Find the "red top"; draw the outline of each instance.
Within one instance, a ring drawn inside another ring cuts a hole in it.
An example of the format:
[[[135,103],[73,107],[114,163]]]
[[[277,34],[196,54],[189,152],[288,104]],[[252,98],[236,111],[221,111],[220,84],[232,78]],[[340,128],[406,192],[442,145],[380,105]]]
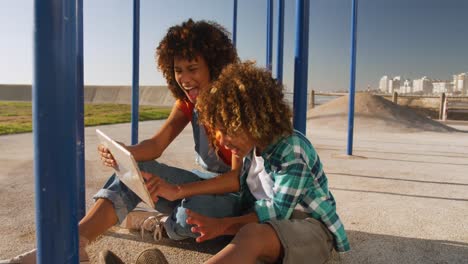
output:
[[[194,105],[192,102],[186,100],[182,100],[178,99],[176,102],[176,107],[184,113],[184,114],[188,119],[188,120],[192,121],[192,117],[193,113]],[[224,163],[230,166],[231,166],[231,161],[232,155],[231,151],[222,146],[218,144],[218,156],[222,159]]]

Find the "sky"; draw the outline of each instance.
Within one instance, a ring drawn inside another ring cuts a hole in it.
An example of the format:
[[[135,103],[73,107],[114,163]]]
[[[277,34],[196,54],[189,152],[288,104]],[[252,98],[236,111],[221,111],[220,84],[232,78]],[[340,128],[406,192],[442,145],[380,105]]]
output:
[[[434,79],[451,80],[453,74],[468,72],[468,0],[359,0],[358,12],[356,89],[378,88],[378,82],[383,75],[414,79],[424,76]],[[84,84],[107,85],[132,85],[132,0],[84,0]],[[350,32],[351,0],[310,0],[308,88],[322,91],[349,90],[350,68]],[[140,85],[164,85],[165,81],[155,65],[154,50],[169,27],[191,18],[216,21],[232,33],[233,0],[141,0],[140,43]],[[31,84],[33,77],[33,0],[0,0],[0,84]],[[265,66],[266,50],[266,0],[238,0],[237,49],[242,60],[255,60],[259,66]],[[295,42],[295,0],[285,0],[284,49],[284,82],[287,90],[293,90]],[[276,56],[277,0],[274,4],[273,76],[276,72]]]

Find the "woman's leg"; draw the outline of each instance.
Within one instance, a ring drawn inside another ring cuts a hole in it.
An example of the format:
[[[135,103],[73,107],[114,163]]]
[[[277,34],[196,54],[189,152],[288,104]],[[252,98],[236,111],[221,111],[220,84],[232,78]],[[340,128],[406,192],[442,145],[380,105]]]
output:
[[[268,224],[251,223],[241,228],[234,238],[227,246],[206,262],[210,264],[219,263],[224,263],[228,264],[233,263],[250,263],[255,264],[259,260],[268,263],[273,263],[280,259],[282,247],[279,239],[274,229]]]
[[[199,235],[190,231],[192,226],[186,223],[187,215],[186,208],[200,214],[212,217],[220,217],[237,216],[240,214],[239,195],[231,193],[222,195],[199,195],[172,202],[160,198],[155,206],[157,210],[170,215],[164,225],[169,238],[176,240],[180,240],[188,238],[194,238]],[[203,180],[198,176],[201,172],[197,174],[193,172],[159,163],[155,161],[139,163],[140,170],[151,173],[160,177],[169,183],[174,184],[183,184]],[[211,174],[206,177],[212,177]]]
[[[89,242],[93,241],[100,235],[101,235],[111,227],[124,219],[127,214],[141,201],[135,194],[119,181],[118,177],[112,175],[101,190],[94,196],[96,202],[79,223],[79,237],[80,242],[79,247],[80,260],[87,260],[88,258],[85,249]]]
[[[186,224],[187,216],[186,210],[189,209],[192,211],[206,216],[218,218],[226,217],[239,216],[241,212],[240,208],[239,197],[237,194],[229,193],[230,194],[216,195],[198,195],[183,199],[179,206],[176,207],[165,223],[166,230],[169,237],[174,240],[180,240],[188,238],[196,238],[200,234],[191,232],[192,225]]]
[[[93,197],[96,201],[92,208],[87,213],[84,218],[80,222],[80,234],[86,237],[89,241],[93,241],[98,236],[103,233],[112,226],[123,221],[130,211],[132,211],[142,200],[131,190],[123,184],[115,174],[108,179],[103,188],[98,191]]]
[[[118,222],[118,219],[112,203],[112,202],[106,199],[98,199],[90,210],[80,222],[79,225],[79,232],[80,236],[85,238],[89,241],[95,240],[99,235],[103,233]]]
[[[165,164],[154,161],[148,161],[146,162],[139,162],[138,165],[141,171],[147,172],[157,176],[163,179],[167,182],[171,184],[183,184],[202,180],[197,176],[197,175],[187,170],[182,169],[175,167],[169,166]],[[176,207],[180,205],[181,200],[169,201],[163,198],[159,198],[157,203],[155,205],[155,209],[162,213],[167,214],[171,214]]]

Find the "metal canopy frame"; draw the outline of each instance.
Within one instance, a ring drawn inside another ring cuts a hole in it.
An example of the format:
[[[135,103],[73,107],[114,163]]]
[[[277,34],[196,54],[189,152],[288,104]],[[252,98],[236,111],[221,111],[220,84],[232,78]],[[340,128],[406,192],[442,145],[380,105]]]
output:
[[[34,0],[34,81],[33,85],[34,163],[36,205],[37,263],[78,263],[78,220],[85,215],[84,139],[84,123],[83,42],[83,0]],[[306,128],[309,12],[309,0],[296,0],[296,40],[294,70],[294,127],[305,134]],[[133,0],[133,36],[132,105],[131,140],[133,145],[138,142],[139,71],[140,0]],[[347,155],[352,155],[354,109],[357,18],[357,0],[352,0],[350,84],[349,98],[348,143]],[[284,0],[277,0],[278,28],[277,35],[277,80],[282,82],[283,70]],[[272,70],[273,0],[267,0],[267,67]],[[237,42],[237,0],[234,0],[233,15],[233,44]]]

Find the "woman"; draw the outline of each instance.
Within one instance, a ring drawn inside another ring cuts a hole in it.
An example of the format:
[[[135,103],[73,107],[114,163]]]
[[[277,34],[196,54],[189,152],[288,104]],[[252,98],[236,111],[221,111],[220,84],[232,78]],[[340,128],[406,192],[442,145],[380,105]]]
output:
[[[209,88],[225,66],[238,61],[237,53],[225,29],[214,22],[196,21],[190,19],[178,25],[171,27],[158,46],[156,52],[157,67],[161,70],[176,101],[168,118],[160,129],[149,139],[145,140],[134,146],[123,146],[130,151],[142,170],[158,176],[173,184],[180,184],[212,178],[219,175],[221,178],[231,174],[237,175],[241,165],[239,159],[231,154],[230,150],[220,147],[217,153],[210,151],[209,144],[204,127],[198,124],[198,113],[194,107],[199,93]],[[141,200],[113,175],[104,186],[94,197],[96,202],[79,224],[80,250],[80,260],[85,262],[88,258],[85,249],[86,245],[114,225],[123,221],[127,214],[134,209]],[[224,195],[207,195],[197,196],[172,202],[160,198],[156,204],[156,210],[170,215],[164,224],[167,234],[172,239],[178,240],[198,236],[190,231],[190,227],[186,222],[186,208],[215,217],[239,215],[238,195],[233,193]],[[192,126],[197,161],[204,170],[191,172],[159,163],[155,161],[190,122]],[[103,164],[112,167],[116,165],[111,153],[101,144],[98,148]],[[35,263],[35,250],[12,259],[18,263]],[[156,194],[150,189],[152,196],[156,201]]]
[[[199,93],[210,86],[212,81],[216,79],[224,66],[238,60],[237,53],[225,30],[216,23],[202,21],[196,22],[189,20],[181,24],[170,28],[158,47],[156,54],[158,67],[162,72],[172,93],[176,100],[170,115],[163,126],[152,138],[145,140],[134,146],[125,146],[133,155],[142,170],[159,176],[174,184],[179,184],[207,179],[231,171],[231,166],[238,171],[240,159],[232,158],[232,153],[221,147],[217,153],[210,151],[204,127],[198,124],[198,114],[194,107]],[[95,205],[80,223],[80,234],[90,241],[118,222],[122,222],[125,217],[141,200],[130,190],[120,183],[117,177],[112,176],[102,189],[94,197],[97,201]],[[231,194],[222,196],[200,196],[174,202],[169,202],[163,199],[156,203],[156,210],[171,215],[164,224],[169,238],[177,240],[195,236],[186,223],[185,208],[190,208],[216,216],[237,214],[237,196]],[[192,124],[197,161],[205,171],[199,171],[191,172],[159,163],[155,161],[188,124]],[[111,154],[102,145],[98,147],[103,163],[108,166],[116,166]],[[154,193],[152,198],[157,199]],[[96,216],[99,220],[93,221]]]

